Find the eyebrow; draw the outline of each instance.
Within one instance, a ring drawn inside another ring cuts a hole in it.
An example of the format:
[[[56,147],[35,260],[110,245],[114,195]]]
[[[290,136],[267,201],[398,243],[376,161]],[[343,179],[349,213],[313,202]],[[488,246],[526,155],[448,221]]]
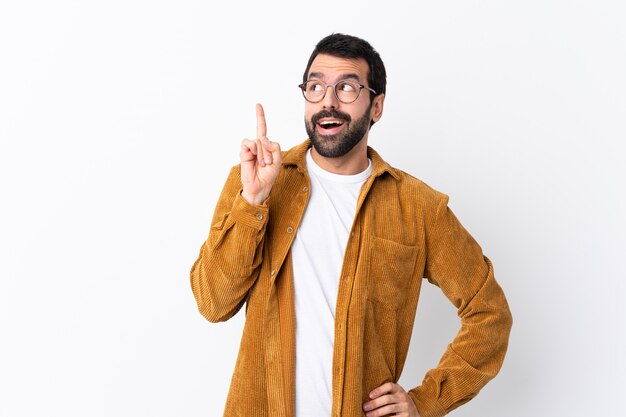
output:
[[[339,76],[338,80],[353,79],[360,82],[360,79],[358,74],[354,73],[344,73]],[[323,73],[317,72],[311,72],[309,75],[309,79],[314,78],[324,79],[325,78]]]

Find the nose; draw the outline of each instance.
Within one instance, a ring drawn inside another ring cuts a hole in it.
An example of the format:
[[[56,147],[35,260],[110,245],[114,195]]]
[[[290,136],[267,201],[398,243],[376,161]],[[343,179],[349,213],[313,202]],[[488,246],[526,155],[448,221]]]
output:
[[[329,84],[326,88],[326,92],[324,97],[322,101],[322,104],[324,108],[337,108],[339,103],[339,102],[335,94],[334,86],[330,85]],[[328,91],[329,87],[331,91]]]

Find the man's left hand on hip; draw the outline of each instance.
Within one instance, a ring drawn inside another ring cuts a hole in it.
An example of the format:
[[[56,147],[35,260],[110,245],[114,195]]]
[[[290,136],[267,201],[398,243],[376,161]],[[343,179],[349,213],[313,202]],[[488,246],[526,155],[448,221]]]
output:
[[[370,394],[371,401],[364,403],[363,408],[367,417],[379,417],[392,415],[399,417],[420,417],[419,413],[413,401],[405,390],[398,384],[392,382],[388,382],[372,390]]]

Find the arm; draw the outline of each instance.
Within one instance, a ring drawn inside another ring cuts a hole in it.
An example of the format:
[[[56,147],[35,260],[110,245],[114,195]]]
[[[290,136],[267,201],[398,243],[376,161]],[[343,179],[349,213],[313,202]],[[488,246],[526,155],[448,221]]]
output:
[[[461,329],[444,353],[437,367],[428,371],[421,385],[408,392],[423,417],[442,416],[475,397],[481,388],[499,372],[506,353],[512,318],[504,293],[495,280],[491,262],[484,256],[479,246],[456,218],[447,205],[449,199],[445,195],[439,204],[435,219],[427,231],[427,251],[426,278],[432,283],[439,286],[448,299],[454,304],[461,321]]]
[[[211,322],[224,321],[236,314],[246,300],[248,291],[256,281],[262,259],[263,238],[268,218],[268,205],[253,206],[241,197],[241,185],[239,167],[235,167],[231,171],[216,206],[208,239],[203,243],[199,255],[190,272],[192,290],[201,314]]]
[[[271,142],[266,136],[266,126],[265,117],[262,106],[257,103],[257,137],[254,141],[244,140],[241,146],[241,165],[232,169],[218,201],[208,239],[202,246],[200,253],[190,272],[191,286],[201,314],[210,321],[214,322],[227,320],[238,311],[246,300],[248,292],[257,279],[262,259],[263,239],[268,219],[268,208],[266,201],[280,169],[282,160],[279,143]]]

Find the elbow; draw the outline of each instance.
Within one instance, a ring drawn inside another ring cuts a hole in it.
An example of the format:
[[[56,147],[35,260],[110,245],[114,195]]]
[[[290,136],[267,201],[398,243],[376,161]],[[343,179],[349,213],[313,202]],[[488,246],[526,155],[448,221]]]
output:
[[[212,323],[217,323],[226,321],[233,316],[229,315],[225,315],[221,314],[218,313],[220,312],[203,310],[199,308],[199,310],[202,316],[208,321]]]
[[[508,335],[509,334],[512,328],[513,323],[513,319],[512,314],[508,306],[509,305],[507,305],[505,314],[504,312],[503,315],[503,322]]]
[[[501,352],[503,357],[508,347],[508,343],[513,321],[512,314],[505,298],[503,298],[501,302],[494,306],[492,306],[486,311],[481,324],[489,335],[494,349]]]
[[[219,306],[214,303],[210,302],[206,302],[202,303],[198,302],[198,309],[201,315],[209,322],[214,323],[224,322],[228,320],[234,316],[240,309],[241,305],[229,308],[226,306]]]
[[[505,306],[501,311],[500,318],[500,327],[503,338],[504,349],[506,350],[508,348],[508,344],[509,338],[513,323],[513,319],[512,314],[507,303]]]
[[[224,312],[224,308],[220,306],[219,300],[215,297],[215,293],[207,283],[207,278],[204,273],[198,262],[196,262],[190,272],[190,281],[192,292],[196,302],[198,310],[203,317],[210,322],[215,323],[225,321],[232,316],[230,316]]]
[[[490,366],[492,375],[493,378],[500,370],[502,366],[508,349],[510,334],[512,328],[513,322],[512,314],[506,302],[495,311],[493,323],[491,327],[490,332],[493,338],[492,343],[493,366]]]
[[[236,298],[226,297],[227,292],[215,288],[211,286],[202,283],[205,281],[199,279],[192,269],[191,278],[191,284],[192,290],[197,306],[198,310],[203,317],[210,322],[215,323],[227,321],[237,313],[245,301],[245,297],[241,298]]]
[[[513,319],[512,314],[507,301],[503,293],[501,293],[501,300],[498,304],[496,308],[494,309],[496,318],[496,332],[500,334],[502,338],[505,345],[507,345],[509,337],[512,327],[513,323]]]
[[[203,317],[210,322],[215,323],[226,321],[235,315],[241,306],[240,305],[234,306],[212,293],[209,288],[197,285],[194,285],[192,278],[192,290],[197,306],[198,310]]]
[[[257,275],[255,269],[241,267],[224,269],[220,267],[220,262],[208,261],[204,258],[200,257],[192,267],[190,273],[190,282],[193,294],[199,311],[208,321],[213,323],[227,321],[239,311],[248,298],[248,291],[255,281]]]

